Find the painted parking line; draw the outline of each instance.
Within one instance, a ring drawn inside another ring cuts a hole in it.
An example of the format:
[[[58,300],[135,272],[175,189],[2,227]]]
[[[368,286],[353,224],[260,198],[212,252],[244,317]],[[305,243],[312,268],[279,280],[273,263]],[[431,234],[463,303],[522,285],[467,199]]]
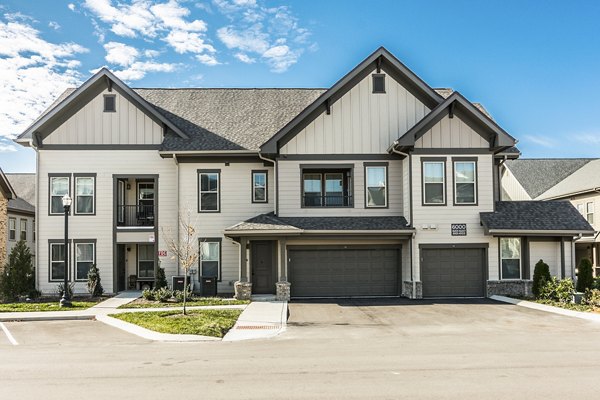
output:
[[[2,329],[6,335],[8,339],[12,345],[17,346],[18,344],[18,343],[6,326],[1,322],[0,323],[0,329]]]

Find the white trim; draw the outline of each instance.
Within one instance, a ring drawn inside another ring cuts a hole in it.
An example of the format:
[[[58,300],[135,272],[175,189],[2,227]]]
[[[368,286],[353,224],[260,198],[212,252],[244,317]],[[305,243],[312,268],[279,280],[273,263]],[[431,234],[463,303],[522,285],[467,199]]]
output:
[[[517,235],[536,234],[543,235],[562,234],[576,236],[580,234],[587,234],[591,235],[595,233],[595,231],[568,230],[530,230],[508,229],[492,229],[488,230],[488,234],[508,234]]]

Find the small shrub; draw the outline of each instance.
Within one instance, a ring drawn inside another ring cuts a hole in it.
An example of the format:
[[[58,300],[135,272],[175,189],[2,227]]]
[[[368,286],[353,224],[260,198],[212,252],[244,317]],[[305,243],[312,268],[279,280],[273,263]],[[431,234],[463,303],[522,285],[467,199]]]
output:
[[[544,263],[544,261],[540,259],[536,264],[534,270],[532,292],[537,299],[540,295],[540,290],[551,278],[548,264]]]
[[[87,289],[92,297],[100,297],[104,292],[101,282],[99,271],[96,265],[97,264],[93,264],[88,272],[87,281]]]
[[[160,301],[161,302],[166,302],[172,298],[173,296],[173,291],[167,288],[168,287],[162,287],[164,288],[157,289],[155,293],[156,293],[156,299]]]
[[[566,279],[560,280],[553,276],[540,290],[539,299],[546,300],[554,301],[562,303],[568,303],[572,302],[574,291],[574,286],[573,282],[570,278]]]
[[[600,291],[600,277],[596,277],[598,278],[595,278],[592,284],[592,289],[599,289]]]
[[[594,282],[592,264],[590,260],[584,257],[580,262],[579,267],[578,265],[577,283],[576,287],[578,292],[585,292],[586,290],[591,288]]]
[[[192,292],[191,287],[189,284],[188,286],[187,294],[183,291],[178,290],[174,291],[173,295],[176,301],[179,302],[183,302],[184,298],[184,294],[188,302],[192,299]]]
[[[12,300],[20,296],[26,295],[30,290],[35,288],[35,278],[32,260],[32,255],[28,246],[24,241],[19,241],[13,248],[10,253],[8,262],[4,267],[0,266],[0,296]]]
[[[34,300],[40,298],[42,294],[38,289],[32,289],[28,292],[27,296],[29,299]]]
[[[73,294],[75,283],[76,282],[71,282],[67,287],[67,294],[70,299],[74,298],[73,297]],[[59,283],[56,288],[55,293],[60,297],[64,296],[63,295],[64,287],[64,283]]]
[[[152,301],[156,300],[156,295],[155,290],[151,289],[146,289],[142,291],[142,296],[145,300]]]
[[[588,305],[595,308],[600,308],[600,290],[598,289],[590,289],[586,290],[585,294],[582,300],[582,304]]]
[[[168,284],[166,279],[165,272],[164,268],[160,267],[158,267],[157,272],[155,288],[158,289],[167,288]]]

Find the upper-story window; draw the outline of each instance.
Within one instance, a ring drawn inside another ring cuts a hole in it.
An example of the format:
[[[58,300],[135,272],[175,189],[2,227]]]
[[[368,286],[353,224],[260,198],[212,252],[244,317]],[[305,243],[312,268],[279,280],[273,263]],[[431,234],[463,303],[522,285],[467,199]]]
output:
[[[11,218],[13,217],[9,218],[9,240],[16,240],[16,218]]]
[[[365,184],[366,188],[365,192],[366,196],[365,200],[365,204],[367,208],[387,207],[387,165],[371,165],[365,164]]]
[[[336,168],[332,169],[314,169],[309,167],[302,170],[302,207],[353,207],[351,186],[352,178],[351,168],[341,169]]]
[[[104,112],[116,112],[116,95],[104,95]]]
[[[445,191],[446,186],[445,181],[445,161],[424,161],[422,167],[423,191],[423,205],[445,205],[446,202]]]
[[[75,214],[85,215],[86,214],[95,214],[95,176],[75,176]]]
[[[477,170],[477,165],[476,161],[464,160],[454,161],[454,201],[455,205],[473,205],[477,204],[477,184],[476,180]]]
[[[27,220],[25,219],[20,219],[20,240],[26,241],[27,239]]]
[[[587,202],[586,207],[586,218],[589,223],[592,224],[594,223],[594,203],[592,202]]]
[[[50,176],[49,186],[50,202],[50,207],[49,214],[64,214],[64,209],[62,199],[66,194],[70,194],[70,176]]]
[[[252,171],[252,203],[264,203],[268,202],[268,171]]]
[[[385,74],[373,74],[372,77],[373,89],[373,93],[385,93]]]
[[[198,196],[198,212],[220,212],[220,170],[198,170],[198,187],[199,191]]]
[[[583,217],[584,215],[584,204],[577,204],[577,208],[579,212]]]

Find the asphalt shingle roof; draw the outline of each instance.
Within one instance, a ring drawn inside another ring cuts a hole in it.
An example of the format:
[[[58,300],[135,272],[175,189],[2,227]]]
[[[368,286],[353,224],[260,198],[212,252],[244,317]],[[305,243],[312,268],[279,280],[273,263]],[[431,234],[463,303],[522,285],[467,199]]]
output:
[[[235,225],[227,229],[227,231],[266,230],[275,230],[279,229],[286,230],[337,230],[411,230],[405,218],[401,216],[381,217],[277,217],[272,213],[257,216]]]
[[[481,222],[487,229],[494,230],[513,230],[517,231],[521,230],[534,231],[560,231],[593,232],[593,228],[569,201],[501,201],[496,203],[496,211],[480,213]]]
[[[532,199],[536,198],[563,180],[568,177],[594,159],[586,158],[572,158],[570,159],[527,159],[507,160],[505,164]]]
[[[34,213],[35,211],[35,174],[31,173],[7,173],[6,176],[17,195],[17,198],[8,200],[8,208],[12,210],[29,212]]]

